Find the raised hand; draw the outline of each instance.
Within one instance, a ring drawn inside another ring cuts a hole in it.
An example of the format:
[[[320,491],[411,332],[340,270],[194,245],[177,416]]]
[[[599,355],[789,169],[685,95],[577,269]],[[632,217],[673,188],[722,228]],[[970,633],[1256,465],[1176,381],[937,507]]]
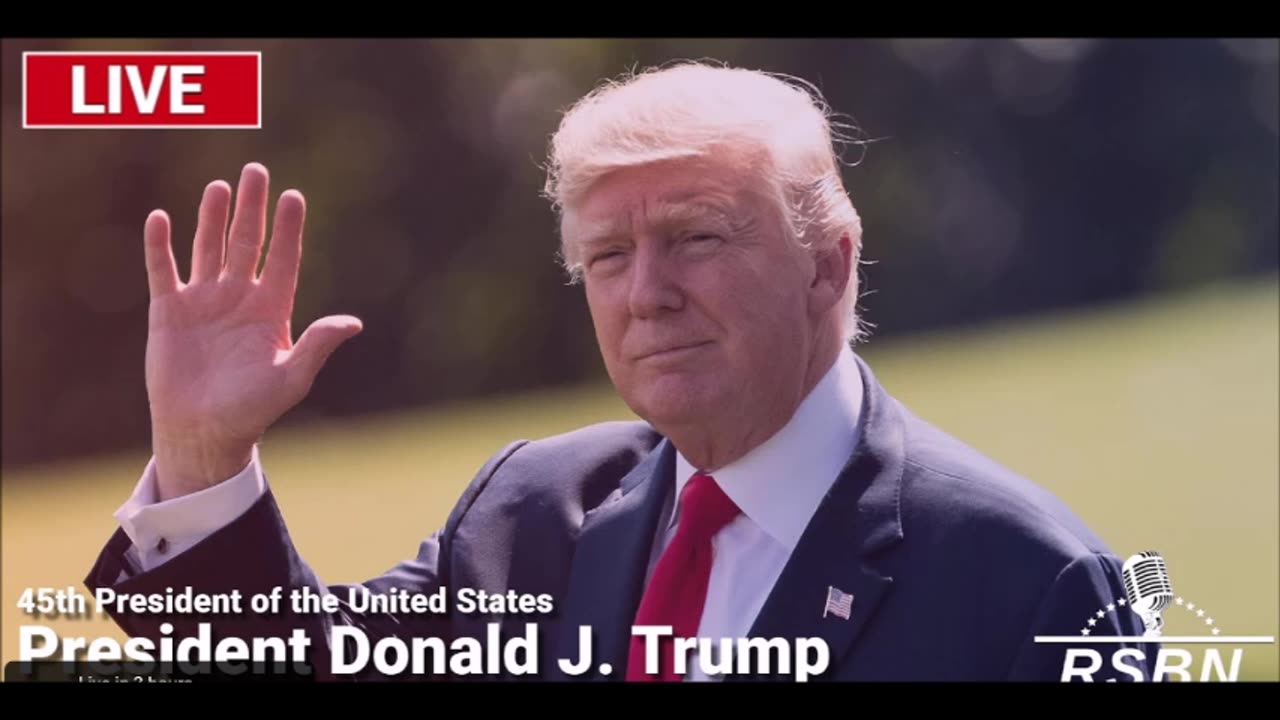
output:
[[[264,166],[252,162],[243,168],[228,231],[232,191],[226,181],[214,181],[204,189],[194,238],[190,279],[184,284],[180,280],[172,250],[169,215],[155,209],[145,221],[144,244],[150,297],[149,334],[146,353],[146,386],[149,394],[159,496],[163,500],[201,490],[236,475],[250,461],[253,445],[276,420],[306,396],[325,361],[340,344],[362,330],[361,322],[353,316],[330,316],[314,321],[294,344],[291,321],[301,256],[305,203],[300,191],[288,190],[278,198],[266,260],[260,276],[257,271],[267,231],[269,176]]]

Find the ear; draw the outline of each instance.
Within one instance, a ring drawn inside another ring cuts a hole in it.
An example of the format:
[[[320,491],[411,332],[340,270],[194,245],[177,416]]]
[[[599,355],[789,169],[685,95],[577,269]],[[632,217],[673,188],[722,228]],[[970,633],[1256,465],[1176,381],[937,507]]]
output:
[[[841,236],[838,242],[831,246],[815,250],[813,256],[812,277],[809,295],[811,313],[816,317],[823,315],[840,303],[849,283],[853,261],[852,242],[847,232]]]

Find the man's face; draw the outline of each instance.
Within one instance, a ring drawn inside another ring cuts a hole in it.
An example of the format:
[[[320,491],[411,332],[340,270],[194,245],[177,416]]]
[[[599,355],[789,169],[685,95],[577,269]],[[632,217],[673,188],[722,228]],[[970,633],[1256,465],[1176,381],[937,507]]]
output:
[[[811,299],[813,264],[807,253],[784,236],[781,217],[756,176],[712,161],[681,161],[617,172],[603,180],[564,216],[566,238],[583,264],[585,291],[602,355],[612,381],[633,411],[664,431],[742,422],[744,417],[772,414],[799,401],[812,349],[814,321]]]

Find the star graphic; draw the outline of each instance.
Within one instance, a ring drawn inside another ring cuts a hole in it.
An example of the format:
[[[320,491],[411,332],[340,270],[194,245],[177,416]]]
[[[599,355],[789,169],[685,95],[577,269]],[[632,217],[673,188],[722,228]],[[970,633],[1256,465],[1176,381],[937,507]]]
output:
[[[1181,597],[1177,597],[1175,601],[1177,605],[1183,605],[1185,600]]]
[[[1196,608],[1195,607],[1194,603],[1189,603],[1186,605],[1186,609],[1190,610],[1194,610]]]
[[[1095,626],[1097,622],[1097,620],[1093,618],[1092,618],[1088,620],[1088,625],[1091,627]]]
[[[1114,603],[1109,603],[1106,609],[1109,611],[1114,611],[1116,608],[1116,604]]]
[[[1197,616],[1199,617],[1203,617],[1205,613],[1203,609],[1201,609],[1197,611]]]
[[[1102,610],[1100,610],[1096,612],[1096,617],[1101,618],[1105,616],[1105,612]]]
[[[1081,630],[1081,634],[1086,636],[1090,634],[1090,630],[1087,628]]]
[[[1210,626],[1213,625],[1213,621],[1214,622],[1212,617],[1206,618],[1205,623],[1205,624]]]
[[[1127,601],[1123,598],[1119,598],[1116,603],[1120,606],[1125,606]]]
[[[1212,629],[1212,634],[1216,636],[1220,633],[1220,628],[1216,627]]]

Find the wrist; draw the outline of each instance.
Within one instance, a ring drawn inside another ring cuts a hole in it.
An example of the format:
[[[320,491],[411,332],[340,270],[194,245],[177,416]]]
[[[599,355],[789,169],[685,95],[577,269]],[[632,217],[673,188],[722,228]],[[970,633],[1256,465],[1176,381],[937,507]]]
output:
[[[161,502],[200,491],[216,485],[238,475],[252,460],[254,443],[212,443],[196,441],[177,442],[157,437],[153,442],[153,452],[155,460],[157,500]]]

